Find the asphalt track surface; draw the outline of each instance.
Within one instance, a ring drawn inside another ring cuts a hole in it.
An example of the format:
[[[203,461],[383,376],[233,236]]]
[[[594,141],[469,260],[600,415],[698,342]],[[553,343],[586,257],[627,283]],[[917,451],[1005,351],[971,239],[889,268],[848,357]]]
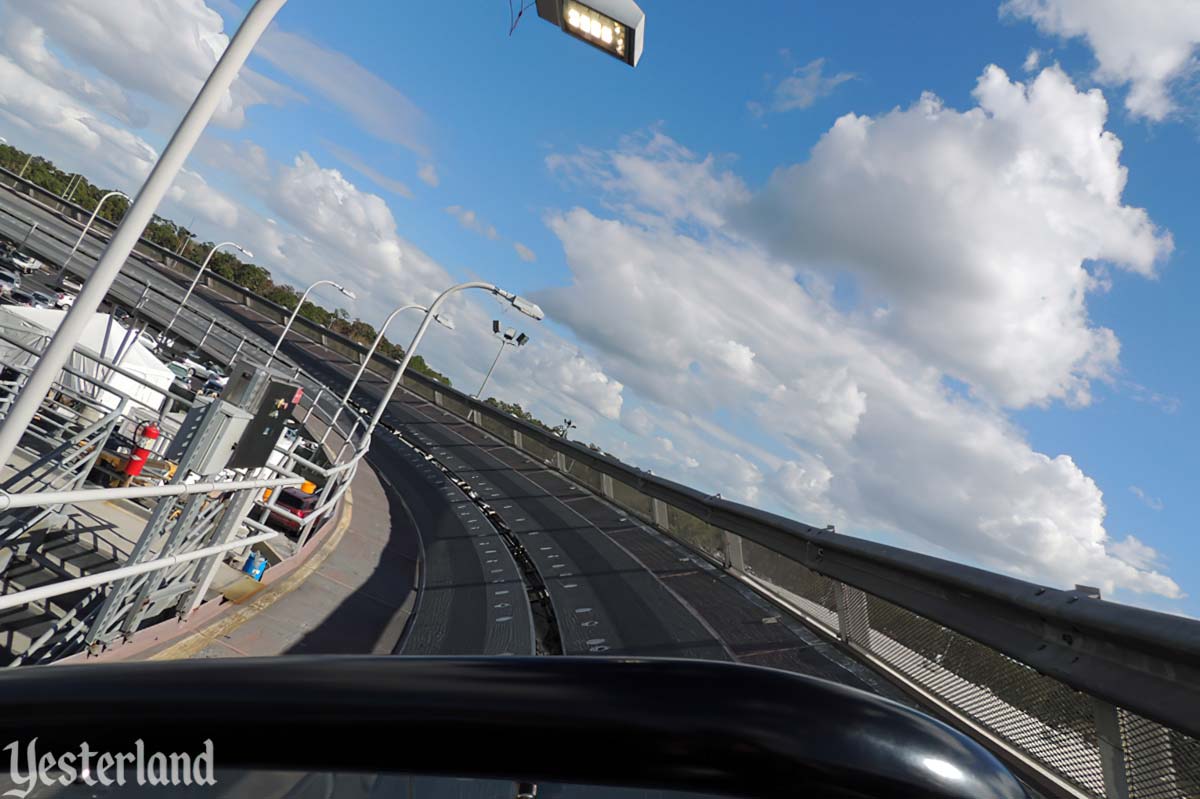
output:
[[[367,460],[406,508],[408,519],[393,519],[395,535],[417,535],[423,552],[420,597],[398,652],[404,654],[527,654],[535,650],[534,624],[520,569],[489,519],[450,478],[413,447],[430,454],[495,510],[526,552],[545,585],[555,614],[563,654],[705,658],[781,668],[900,698],[896,689],[748,586],[694,552],[527,455],[426,400],[401,389],[383,417],[406,441],[380,431]],[[358,365],[296,334],[289,334],[282,352],[333,389],[343,390]],[[41,230],[71,242],[79,229],[5,192],[0,195],[0,232],[20,231],[12,214],[40,221],[30,247],[61,258],[61,243],[43,239]],[[247,333],[271,342],[279,334],[280,324],[200,286],[189,305],[204,313],[217,313],[234,322],[235,333],[213,332],[228,339]],[[147,281],[182,298],[187,283],[168,271],[131,259],[114,288],[126,295]],[[368,371],[355,396],[369,407],[379,398],[384,382]],[[75,259],[90,268],[101,245],[90,241]],[[176,326],[195,340],[197,330],[185,322]],[[145,312],[160,318],[167,309],[150,306]]]

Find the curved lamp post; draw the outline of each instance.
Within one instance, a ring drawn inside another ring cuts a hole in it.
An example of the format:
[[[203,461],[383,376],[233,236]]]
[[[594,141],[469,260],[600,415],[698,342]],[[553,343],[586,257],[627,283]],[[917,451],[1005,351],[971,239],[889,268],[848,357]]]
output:
[[[61,282],[62,278],[65,276],[67,267],[73,258],[90,229],[100,210],[104,203],[110,198],[114,196],[122,196],[129,202],[129,197],[124,193],[120,191],[112,191],[105,194],[99,201],[93,211],[87,223],[81,232],[68,256],[65,260],[58,273],[57,281]]]
[[[354,293],[335,281],[329,280],[318,280],[310,285],[303,293],[283,329],[266,361],[265,367],[269,367],[281,344],[309,294],[317,287],[323,285],[330,285],[336,288],[344,295],[352,299],[356,299]]]
[[[162,334],[164,338],[171,329],[179,314],[192,294],[199,280],[206,270],[212,257],[219,248],[229,246],[235,248],[248,258],[253,258],[252,253],[246,249],[232,241],[227,241],[215,245],[211,248],[201,266],[176,309],[171,319]]]
[[[397,308],[391,312],[382,324],[373,342],[364,357],[356,374],[346,390],[338,407],[318,444],[323,444],[339,418],[351,397],[354,389],[365,371],[370,360],[384,336],[386,329],[397,315],[406,310],[419,310],[428,313],[429,309],[419,304],[409,304]],[[435,315],[434,320],[448,329],[453,330],[454,326],[452,320],[440,315]]]
[[[11,405],[0,427],[0,465],[8,463],[23,434],[28,427],[139,238],[250,53],[286,0],[256,0],[230,41],[149,174],[91,274]],[[635,65],[640,54],[644,17],[633,0],[629,0],[619,14],[604,5],[613,15],[603,14],[604,18],[625,26],[624,60]],[[574,36],[566,0],[547,0],[547,13],[554,8],[554,21]],[[599,30],[601,47],[621,57],[620,39],[606,40],[602,24]],[[589,12],[589,30],[593,38],[597,31],[591,27],[591,18],[601,19],[589,6],[575,5]],[[500,294],[492,284],[479,284],[474,287],[486,287]],[[427,316],[420,332],[424,331],[431,317]],[[405,366],[412,353],[411,347],[405,357]],[[526,307],[538,307],[522,299]]]
[[[408,365],[423,337],[432,319],[436,317],[439,308],[450,295],[468,289],[482,289],[508,301],[514,308],[536,320],[545,318],[542,309],[534,303],[513,293],[500,288],[493,284],[481,281],[472,281],[455,285],[442,292],[431,304],[422,322],[405,352],[401,363],[395,373],[366,429],[365,440],[369,441],[372,434],[401,380]]]

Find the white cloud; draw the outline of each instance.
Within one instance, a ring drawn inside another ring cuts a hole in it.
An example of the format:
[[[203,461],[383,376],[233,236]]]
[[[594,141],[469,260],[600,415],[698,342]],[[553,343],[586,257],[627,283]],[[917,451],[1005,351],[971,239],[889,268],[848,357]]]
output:
[[[515,251],[522,260],[529,263],[536,261],[536,254],[527,246],[520,242],[514,242],[513,246]]]
[[[434,165],[428,163],[421,166],[418,172],[418,178],[428,185],[435,188],[439,185],[440,181],[438,174]]]
[[[481,221],[475,211],[463,207],[459,205],[452,205],[445,208],[445,212],[455,217],[463,228],[470,230],[493,240],[498,239],[498,232],[494,226]]]
[[[5,24],[16,27],[5,36],[5,49],[35,75],[83,100],[134,125],[145,124],[147,111],[135,105],[129,93],[140,93],[167,105],[173,114],[189,105],[229,42],[221,16],[200,0],[133,0],[117,3],[64,0],[48,3],[27,1],[10,4],[5,13]],[[245,69],[218,106],[214,118],[217,123],[237,128],[243,124],[247,108],[257,104],[294,99],[295,94],[249,69]],[[90,78],[80,70],[67,68],[44,47],[47,40],[79,64],[99,72],[104,78]]]
[[[368,163],[358,154],[350,149],[329,141],[322,141],[323,146],[335,157],[360,174],[366,177],[380,187],[405,198],[413,198],[413,193],[406,184],[399,180],[383,174]]]
[[[1149,495],[1141,488],[1132,484],[1129,488],[1131,493],[1135,495],[1142,503],[1152,510],[1157,511],[1161,511],[1164,507],[1162,500]]]
[[[831,75],[825,74],[825,58],[817,58],[802,66],[794,68],[791,73],[774,86],[769,100],[766,104],[753,101],[747,105],[757,117],[769,111],[778,113],[809,108],[818,100],[829,95],[840,85],[855,78],[854,73],[842,72]]]
[[[1027,89],[990,68],[976,89],[981,108],[956,113],[929,96],[910,109],[839,120],[804,165],[783,171],[752,201],[739,178],[660,134],[623,141],[615,152],[588,151],[552,158],[548,165],[601,188],[612,219],[578,208],[550,215],[547,223],[562,242],[574,283],[534,294],[546,310],[597,352],[601,368],[642,400],[620,422],[640,437],[609,445],[616,455],[705,489],[786,511],[819,526],[833,521],[844,532],[891,531],[990,568],[1065,587],[1079,582],[1179,598],[1183,591],[1154,565],[1154,550],[1108,537],[1102,491],[1069,456],[1038,453],[987,395],[1020,402],[1080,396],[1100,368],[1085,368],[1087,353],[1110,368],[1115,345],[1115,337],[1088,327],[1084,300],[1089,282],[1082,260],[1107,256],[1140,274],[1150,274],[1168,245],[1142,212],[1120,205],[1119,142],[1103,131],[1103,98],[1079,92],[1055,69]],[[830,266],[852,268],[873,295],[866,308],[840,309],[832,294]],[[915,323],[916,308],[934,307],[941,330],[933,337]],[[1082,353],[1044,353],[1063,334],[1083,341]],[[1055,305],[1048,335],[1038,328],[1047,321],[1030,311],[1031,299]],[[980,396],[965,396],[945,384],[955,374],[965,375]],[[769,215],[762,229],[740,219],[746,208]],[[1008,376],[988,360],[1035,372],[1034,377]],[[1002,255],[1001,240],[1019,256]]]
[[[862,312],[877,312],[882,327],[917,350],[929,363],[965,382],[984,397],[1015,407],[1061,399],[1086,405],[1091,380],[1110,377],[1120,349],[1113,331],[1090,324],[1084,300],[1101,283],[1087,265],[1097,259],[1148,277],[1172,247],[1170,235],[1157,230],[1144,211],[1121,203],[1127,172],[1120,162],[1121,141],[1104,129],[1107,107],[1099,91],[1079,92],[1056,66],[1045,70],[1028,85],[1013,81],[994,65],[983,72],[973,93],[979,106],[961,113],[928,94],[913,106],[874,117],[845,115],[817,142],[809,161],[777,171],[764,191],[738,214],[744,232],[764,240],[779,257],[824,266],[829,274],[848,269],[865,293]]]
[[[1176,107],[1170,96],[1170,85],[1193,73],[1196,68],[1195,51],[1200,42],[1200,4],[1192,0],[1154,0],[1150,2],[1129,2],[1125,0],[1006,0],[1001,7],[1002,14],[1031,19],[1042,33],[1068,38],[1085,38],[1096,58],[1095,79],[1109,85],[1130,85],[1125,104],[1131,115],[1161,121]]]
[[[553,154],[545,159],[548,169],[572,180],[598,186],[611,193],[625,193],[637,197],[640,205],[671,222],[692,221],[714,227],[723,224],[726,206],[746,200],[749,195],[742,181],[730,173],[717,170],[718,159],[711,155],[699,160],[692,152],[658,130],[651,130],[648,134],[625,137],[616,151],[602,152],[585,149],[573,155]],[[627,205],[619,209],[627,215],[637,215],[637,209]],[[653,223],[654,217],[643,217],[642,222]]]
[[[430,154],[426,140],[426,119],[424,113],[404,94],[391,84],[343,53],[327,48],[300,35],[271,28],[254,51],[278,68],[311,87],[345,112],[366,131],[380,140],[400,145],[425,158]]]
[[[1041,56],[1040,52],[1036,49],[1031,49],[1028,53],[1023,63],[1023,70],[1028,73],[1036,71],[1039,65]]]

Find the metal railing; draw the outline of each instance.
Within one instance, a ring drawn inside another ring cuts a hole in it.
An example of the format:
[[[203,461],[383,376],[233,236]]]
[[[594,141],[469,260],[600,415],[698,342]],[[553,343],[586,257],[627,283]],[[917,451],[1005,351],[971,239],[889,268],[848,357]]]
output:
[[[1200,795],[1200,622],[1100,600],[1083,591],[1060,590],[836,533],[708,495],[629,466],[415,373],[405,376],[404,387],[567,476],[651,526],[689,546],[797,614],[942,714],[990,743],[1052,793],[1085,797],[1180,799]]]
[[[339,412],[334,394],[298,370],[294,376],[307,390],[295,412],[298,423],[316,438],[325,437],[328,446],[305,458],[297,453],[302,436],[275,446],[278,463],[213,479],[191,473],[188,453],[204,447],[187,448],[172,477],[154,484],[111,488],[85,488],[84,482],[115,429],[156,416],[165,430],[156,448],[165,452],[178,428],[165,411],[172,402],[187,409],[203,401],[183,398],[138,376],[110,360],[77,348],[71,365],[65,369],[44,404],[37,423],[23,437],[21,451],[32,464],[19,470],[0,487],[0,534],[11,549],[0,552],[0,577],[7,592],[0,596],[0,610],[10,619],[15,612],[51,618],[44,631],[35,625],[24,646],[13,646],[17,633],[0,622],[0,631],[13,656],[8,666],[50,662],[85,650],[94,652],[122,641],[148,624],[175,615],[185,617],[204,600],[221,560],[233,553],[235,561],[253,544],[270,541],[285,557],[299,552],[315,528],[331,520],[368,446],[359,415]],[[93,574],[73,575],[59,567],[49,580],[27,585],[5,573],[11,567],[54,565],[37,551],[45,529],[62,525],[64,510],[92,503],[130,500],[151,501],[149,519],[121,565]],[[0,330],[0,340],[25,359],[0,378],[0,411],[20,385],[48,336],[12,335],[13,330]],[[235,356],[261,370],[266,346],[253,339],[233,345],[214,337],[204,349],[226,362]],[[317,507],[302,518],[277,503],[281,490],[309,480],[319,484]],[[106,382],[116,373],[156,393],[157,403],[137,399]],[[213,329],[190,308],[176,331],[184,335]],[[292,522],[297,539],[293,544],[261,525],[268,519]],[[94,399],[102,391],[108,404]],[[258,522],[245,517],[259,511]]]
[[[421,375],[409,373],[403,385],[601,495],[653,527],[681,541],[799,615],[920,698],[926,704],[987,741],[1056,793],[1086,797],[1173,799],[1200,796],[1200,622],[1103,601],[1084,592],[1055,589],[840,534],[710,496],[644,472],[516,418]],[[289,311],[217,275],[205,273],[206,286],[280,323]],[[366,349],[299,316],[292,330],[360,363]],[[200,266],[144,241],[138,251],[190,277]],[[377,353],[368,368],[381,375],[391,375],[397,363]],[[25,184],[24,192],[42,192]]]

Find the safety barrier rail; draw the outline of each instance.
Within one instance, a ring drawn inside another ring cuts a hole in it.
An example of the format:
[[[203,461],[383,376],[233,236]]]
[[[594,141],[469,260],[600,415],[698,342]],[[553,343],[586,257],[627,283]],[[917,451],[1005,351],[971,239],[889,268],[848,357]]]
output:
[[[686,544],[798,614],[947,717],[992,743],[1025,772],[1035,774],[1051,793],[1088,797],[1172,799],[1200,795],[1200,622],[1102,600],[1083,590],[1058,590],[940,559],[847,536],[706,494],[630,466],[417,374],[408,374],[405,387],[601,495],[647,524]]]
[[[987,741],[1053,793],[1086,797],[1200,797],[1200,622],[1104,601],[1083,590],[1061,590],[846,536],[715,497],[644,472],[516,418],[421,375],[409,373],[404,387],[460,416],[609,499],[647,524],[685,543],[809,621],[940,712]],[[209,272],[203,281],[212,289],[268,317],[283,320],[289,311]],[[359,362],[365,354],[361,345],[298,317],[292,330]],[[200,267],[145,241],[138,250],[189,277]],[[396,368],[395,362],[376,353],[368,368],[386,376]]]

